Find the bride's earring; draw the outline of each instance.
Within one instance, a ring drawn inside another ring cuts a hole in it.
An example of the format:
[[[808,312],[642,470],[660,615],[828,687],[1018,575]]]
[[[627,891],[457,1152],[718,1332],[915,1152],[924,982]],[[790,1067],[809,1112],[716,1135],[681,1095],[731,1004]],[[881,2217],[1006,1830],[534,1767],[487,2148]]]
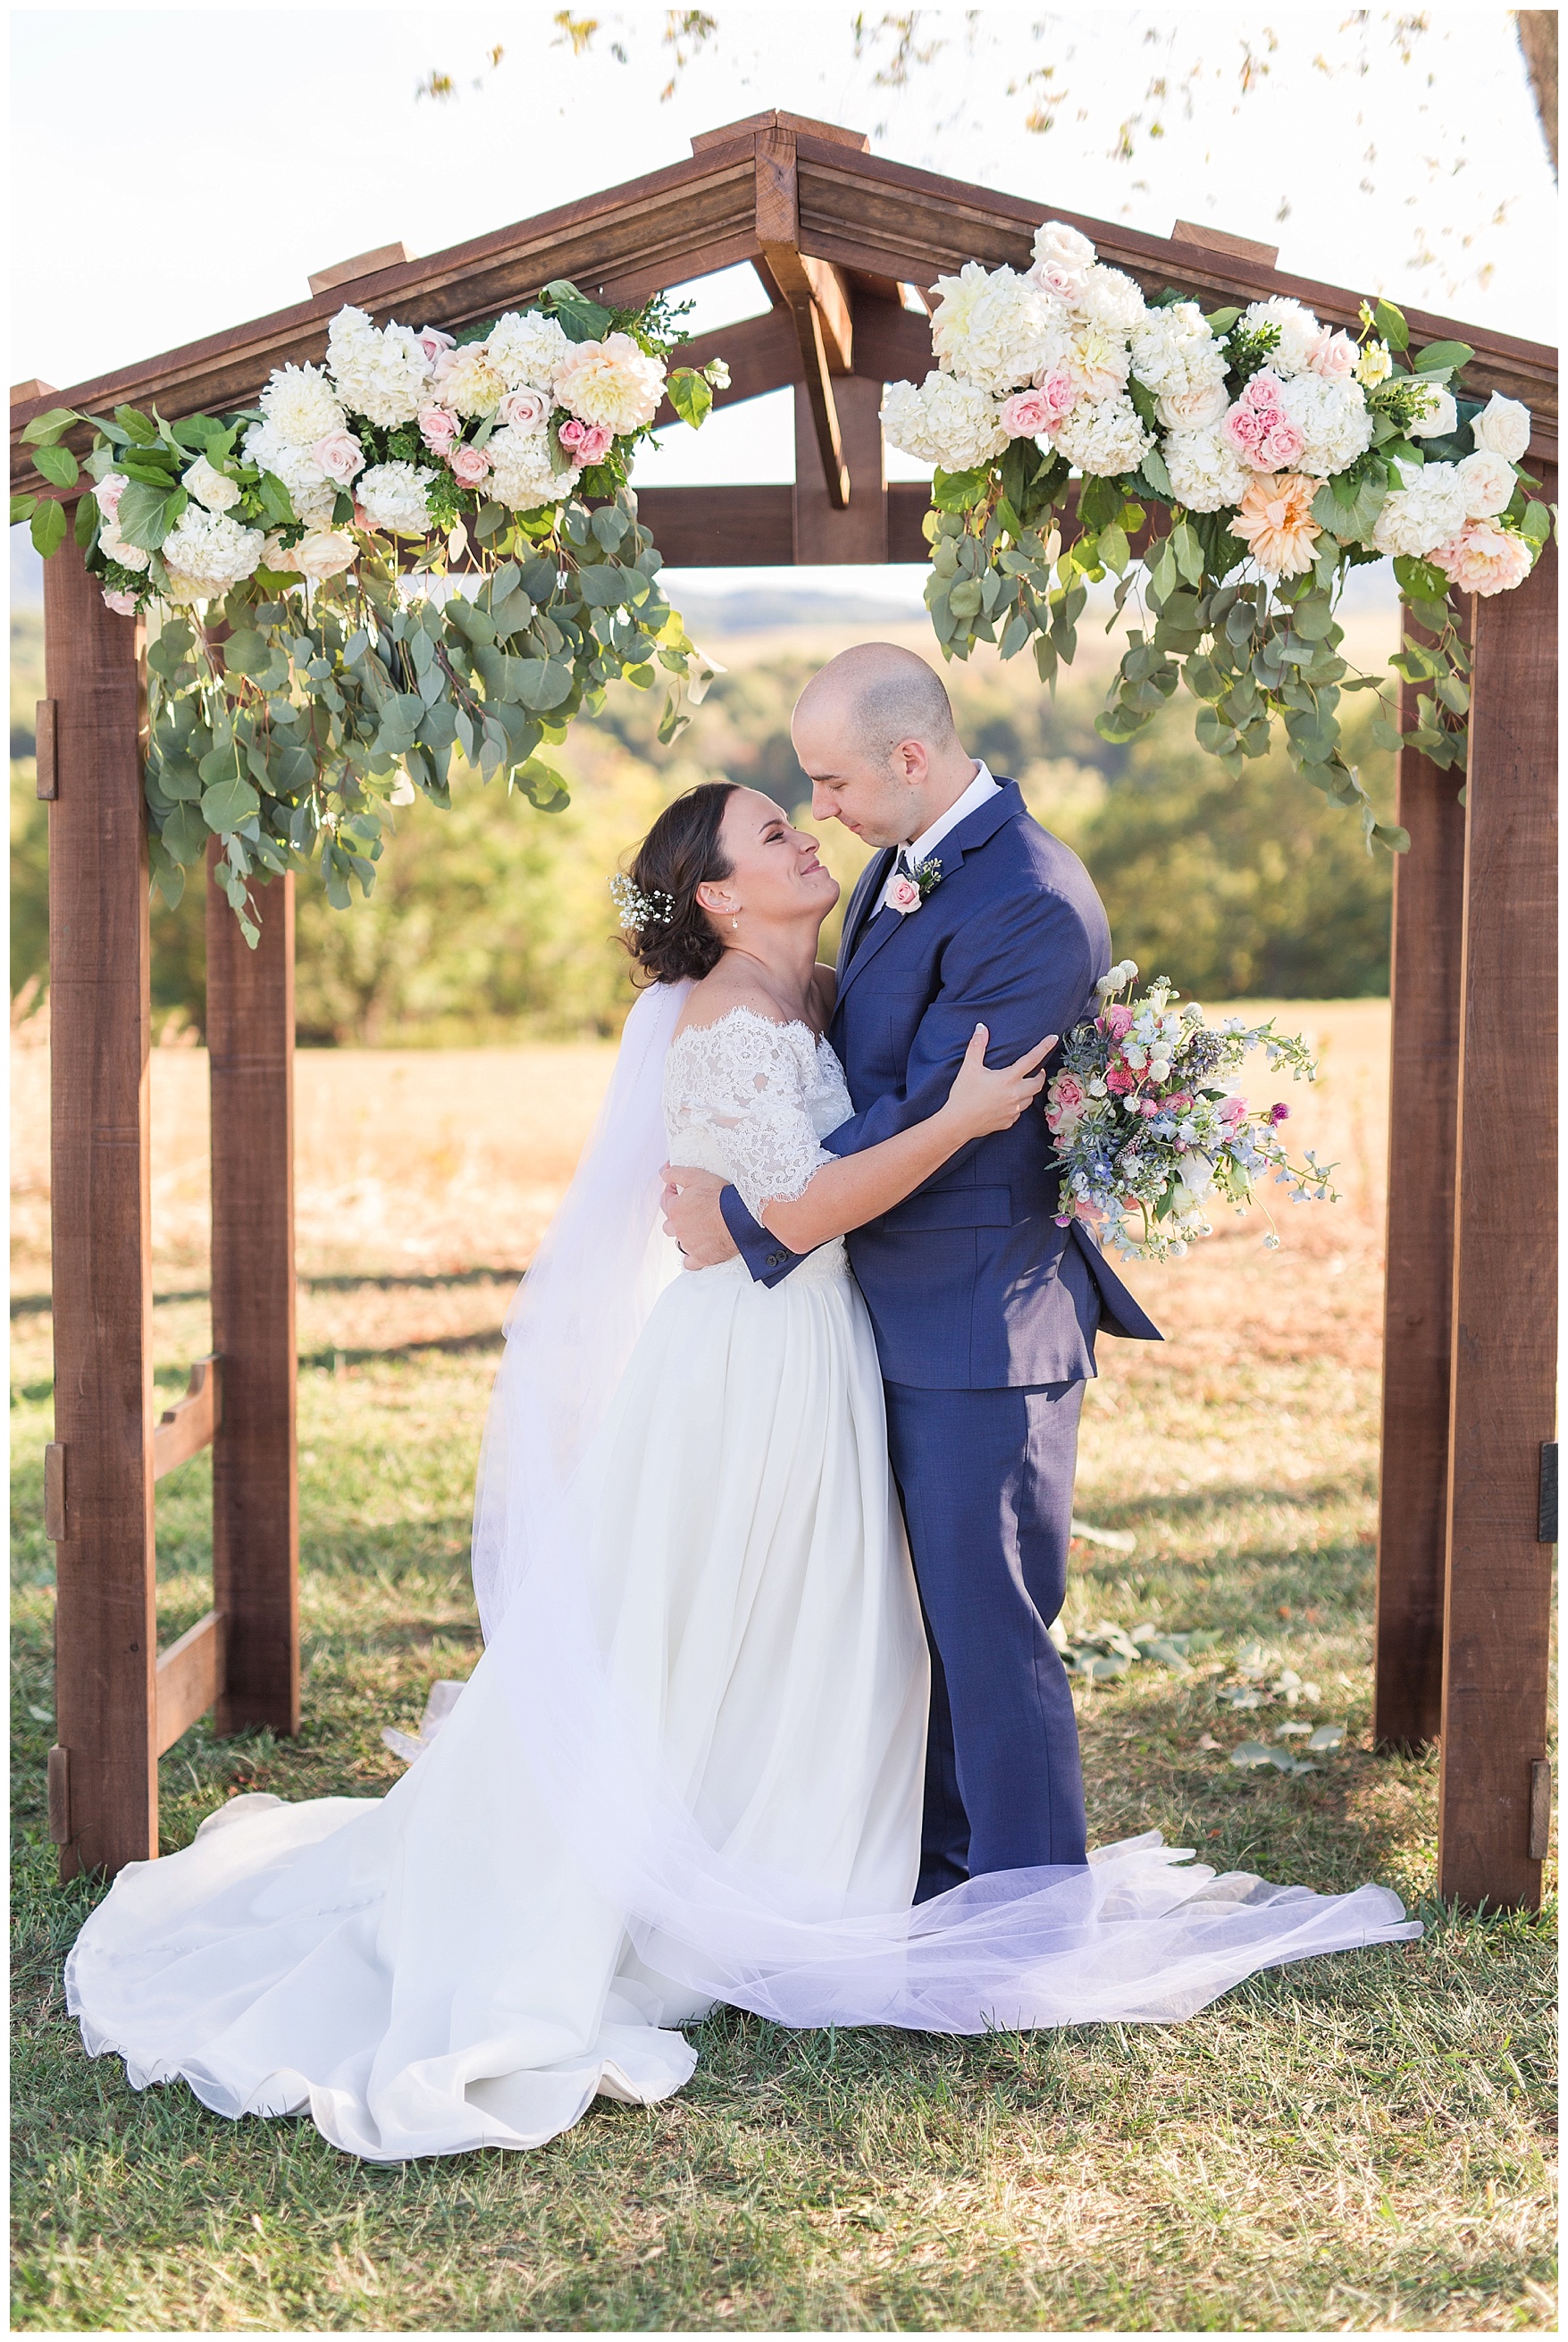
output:
[[[738,930],[739,921],[739,916],[738,914],[732,917],[732,930]]]

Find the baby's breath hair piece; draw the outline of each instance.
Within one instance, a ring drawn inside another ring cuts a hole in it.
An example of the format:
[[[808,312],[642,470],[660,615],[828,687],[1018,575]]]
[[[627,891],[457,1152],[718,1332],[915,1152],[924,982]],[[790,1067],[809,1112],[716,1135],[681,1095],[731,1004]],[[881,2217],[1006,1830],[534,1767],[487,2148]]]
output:
[[[639,934],[648,927],[668,924],[674,915],[674,906],[673,896],[659,890],[645,895],[626,875],[616,874],[607,882],[624,929],[634,934]]]

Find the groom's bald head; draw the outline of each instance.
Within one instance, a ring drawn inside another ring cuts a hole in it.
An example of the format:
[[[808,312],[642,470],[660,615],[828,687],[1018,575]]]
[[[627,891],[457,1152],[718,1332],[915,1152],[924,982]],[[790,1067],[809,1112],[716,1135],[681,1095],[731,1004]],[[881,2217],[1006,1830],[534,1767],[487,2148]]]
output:
[[[950,700],[940,678],[924,659],[896,645],[879,642],[854,646],[825,665],[800,694],[792,720],[792,736],[802,767],[813,783],[813,812],[818,818],[835,817],[872,845],[890,845],[915,836],[961,795],[976,768],[958,740]]]

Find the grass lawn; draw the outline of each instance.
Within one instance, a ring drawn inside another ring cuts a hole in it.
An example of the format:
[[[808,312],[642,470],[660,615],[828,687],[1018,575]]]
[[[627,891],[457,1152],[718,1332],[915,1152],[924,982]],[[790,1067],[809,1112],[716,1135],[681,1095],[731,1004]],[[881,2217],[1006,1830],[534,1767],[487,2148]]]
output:
[[[700,2067],[684,2094],[647,2111],[601,2103],[546,2150],[375,2168],[339,2156],[305,2122],[226,2124],[178,2088],[131,2093],[115,2060],[87,2061],[62,2004],[60,1959],[97,1887],[57,1887],[42,1824],[44,1755],[52,1738],[52,1555],[41,1534],[41,1448],[50,1428],[48,1327],[35,1251],[20,1263],[14,1332],[14,2323],[31,2329],[1034,2328],[1065,2330],[1553,2330],[1553,1957],[1550,1917],[1463,1918],[1431,1903],[1436,1817],[1432,1762],[1373,1756],[1367,1746],[1381,1208],[1376,1015],[1296,1006],[1334,1038],[1318,1110],[1347,1170],[1335,1212],[1291,1215],[1278,1256],[1243,1232],[1138,1286],[1171,1338],[1162,1349],[1108,1342],[1085,1413],[1079,1513],[1137,1538],[1133,1555],[1079,1546],[1066,1624],[1209,1628],[1220,1639],[1184,1676],[1149,1663],[1080,1693],[1093,1838],[1155,1827],[1213,1862],[1333,1889],[1373,1877],[1395,1887],[1429,1923],[1425,1939],[1259,1977],[1180,2028],[1118,2027],[960,2042],[880,2031],[794,2035],[729,2012],[697,2028]],[[413,1726],[433,1676],[466,1674],[479,1646],[466,1569],[468,1504],[505,1281],[482,1273],[508,1256],[473,1206],[470,1164],[462,1221],[403,1281],[355,1282],[336,1223],[300,1306],[305,1730],[292,1744],[192,1731],[162,1760],[162,1842],[173,1850],[231,1790],[374,1794],[401,1769],[378,1741],[384,1722]],[[208,1606],[208,1461],[200,1456],[159,1486],[160,1621],[167,1641]],[[171,1396],[205,1335],[199,1269],[171,1206],[163,1222],[156,1353]],[[1294,1722],[1343,1724],[1346,1741],[1311,1775],[1236,1770],[1229,1750]],[[1223,1704],[1253,1643],[1264,1696],[1256,1709]],[[1266,1688],[1288,1666],[1311,1688],[1293,1706]],[[335,1062],[364,1092],[375,1061]]]

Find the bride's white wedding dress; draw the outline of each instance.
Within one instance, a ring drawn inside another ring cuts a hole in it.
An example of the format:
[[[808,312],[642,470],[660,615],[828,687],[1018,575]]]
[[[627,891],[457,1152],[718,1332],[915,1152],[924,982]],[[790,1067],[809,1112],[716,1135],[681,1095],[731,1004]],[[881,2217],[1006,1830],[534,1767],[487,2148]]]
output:
[[[542,2143],[578,2119],[596,2094],[646,2104],[681,2087],[697,2055],[677,2027],[722,1997],[791,2024],[884,2022],[944,2029],[1184,2015],[1263,1965],[1417,1932],[1385,1889],[1332,1898],[1213,1875],[1150,1837],[1104,1850],[1085,1870],[1005,1874],[909,1910],[918,1865],[927,1650],[886,1454],[881,1380],[866,1310],[836,1242],[770,1291],[738,1262],[680,1274],[655,1222],[660,1156],[733,1178],[749,1206],[801,1193],[850,1103],[834,1055],[806,1030],[741,1012],[669,1041],[686,986],[638,1003],[600,1128],[515,1309],[482,1462],[474,1557],[487,1647],[437,1737],[384,1799],[238,1797],[208,1818],[184,1852],[125,1868],[85,1924],[66,1964],[67,1997],[90,2052],[119,2051],[134,2087],[180,2077],[223,2115],[308,2113],[329,2140],[370,2160]]]

